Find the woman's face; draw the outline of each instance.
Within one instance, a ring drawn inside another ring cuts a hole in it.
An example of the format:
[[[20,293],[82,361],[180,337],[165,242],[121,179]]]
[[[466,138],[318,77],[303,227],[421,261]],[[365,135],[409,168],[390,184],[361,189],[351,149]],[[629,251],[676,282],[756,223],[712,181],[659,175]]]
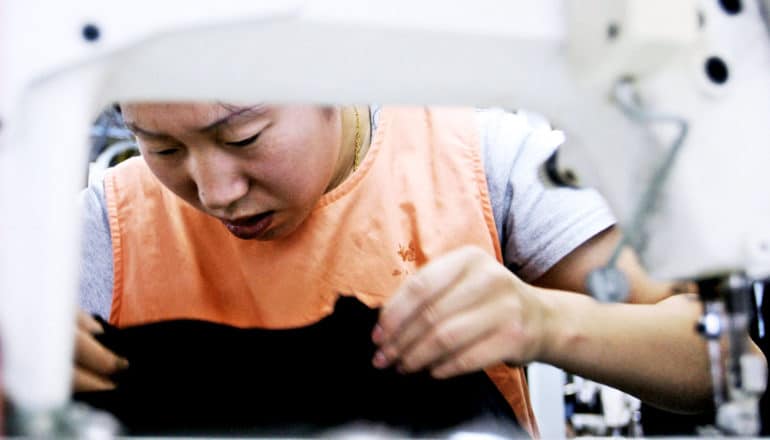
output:
[[[291,233],[304,221],[339,171],[341,125],[339,112],[335,109],[309,106],[237,106],[225,104],[191,103],[132,103],[120,105],[126,124],[136,135],[141,152],[150,169],[165,186],[194,207],[221,220],[232,234],[243,239],[271,240],[283,237]]]

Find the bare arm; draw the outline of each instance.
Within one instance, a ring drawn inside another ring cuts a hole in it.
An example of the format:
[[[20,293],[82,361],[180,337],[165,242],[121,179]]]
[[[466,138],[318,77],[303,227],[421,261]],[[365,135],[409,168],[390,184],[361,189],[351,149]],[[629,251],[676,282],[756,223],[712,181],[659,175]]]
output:
[[[631,301],[644,304],[601,304],[589,297],[574,292],[584,290],[582,281],[590,270],[605,263],[619,237],[615,229],[609,229],[578,248],[538,280],[537,287],[523,282],[488,255],[475,248],[460,249],[432,262],[404,283],[383,310],[372,339],[382,347],[373,360],[375,366],[382,367],[396,363],[406,372],[428,368],[435,377],[447,377],[483,368],[502,361],[523,365],[533,361],[542,361],[634,394],[656,406],[683,412],[697,411],[711,406],[711,386],[705,343],[694,330],[701,306],[691,295],[669,296],[677,286],[652,280],[646,275],[630,252],[624,254],[619,263],[632,283]]]
[[[540,293],[555,324],[549,327],[552,331],[538,360],[554,365],[579,375],[617,388],[637,396],[648,403],[673,411],[692,412],[709,408],[712,402],[708,358],[704,341],[694,330],[700,311],[700,305],[692,295],[673,296],[653,305],[613,304],[600,304],[586,296],[567,292],[542,289]]]
[[[574,250],[533,283],[537,286],[582,293],[586,293],[584,280],[591,271],[606,264],[610,258],[621,238],[621,234],[616,227],[610,227],[592,238]],[[652,279],[641,266],[634,253],[626,247],[622,252],[618,261],[618,266],[624,273],[628,279],[631,289],[629,298],[627,302],[635,304],[654,304],[676,293],[695,293],[697,287],[692,283],[680,283],[660,281]]]
[[[709,371],[709,360],[704,339],[694,330],[703,308],[695,293],[698,286],[687,282],[665,282],[650,278],[630,249],[624,249],[618,264],[630,281],[631,290],[628,304],[604,305],[578,295],[561,295],[566,292],[543,291],[560,325],[555,327],[554,349],[542,361],[554,364],[574,373],[624,390],[641,398],[647,402],[670,410],[687,412],[709,408],[712,403],[712,389]],[[614,227],[599,234],[571,253],[534,283],[540,286],[557,290],[585,292],[583,281],[591,270],[606,263],[621,238],[620,232]],[[750,346],[757,353],[761,352],[751,341]],[[607,367],[595,368],[591,363],[598,363]],[[727,349],[723,346],[723,355],[727,357]],[[632,372],[622,371],[632,367]]]

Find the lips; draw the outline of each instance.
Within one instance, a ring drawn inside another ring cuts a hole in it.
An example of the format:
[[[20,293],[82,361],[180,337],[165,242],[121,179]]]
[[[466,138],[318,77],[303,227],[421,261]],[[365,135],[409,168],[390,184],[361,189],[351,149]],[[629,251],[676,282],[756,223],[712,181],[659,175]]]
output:
[[[221,220],[222,222],[232,234],[241,239],[254,239],[259,237],[264,234],[271,224],[272,222],[274,211],[266,211],[266,212],[250,217],[245,217],[229,220]]]

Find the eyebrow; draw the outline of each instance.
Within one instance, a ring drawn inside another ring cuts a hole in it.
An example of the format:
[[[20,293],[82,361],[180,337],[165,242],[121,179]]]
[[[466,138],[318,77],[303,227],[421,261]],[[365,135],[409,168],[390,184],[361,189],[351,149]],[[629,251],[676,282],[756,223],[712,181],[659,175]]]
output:
[[[267,107],[261,104],[245,107],[240,107],[228,104],[219,103],[232,112],[224,117],[210,124],[203,128],[198,130],[199,132],[203,133],[212,131],[221,126],[229,123],[233,120],[240,116],[255,116],[265,112]]]
[[[229,123],[235,119],[242,116],[255,116],[267,111],[266,105],[260,104],[246,107],[242,107],[226,104],[221,104],[231,112],[229,114],[202,128],[195,130],[201,133],[205,133],[213,131],[220,127]],[[133,132],[148,138],[161,139],[168,139],[172,137],[164,133],[158,133],[147,130],[139,126],[135,123],[131,121],[125,121],[125,125]]]
[[[144,129],[140,127],[134,123],[130,121],[124,121],[126,127],[136,135],[140,135],[144,137],[159,139],[168,139],[171,137],[168,135],[159,133],[155,133]]]

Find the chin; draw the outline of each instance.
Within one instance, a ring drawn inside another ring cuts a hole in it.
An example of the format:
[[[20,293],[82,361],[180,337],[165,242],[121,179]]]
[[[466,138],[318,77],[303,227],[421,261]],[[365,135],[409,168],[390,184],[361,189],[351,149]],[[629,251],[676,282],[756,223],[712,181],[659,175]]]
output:
[[[251,240],[264,242],[277,240],[282,239],[287,237],[297,229],[296,227],[287,228],[285,225],[280,225],[265,231],[265,233],[258,237],[252,238]]]

